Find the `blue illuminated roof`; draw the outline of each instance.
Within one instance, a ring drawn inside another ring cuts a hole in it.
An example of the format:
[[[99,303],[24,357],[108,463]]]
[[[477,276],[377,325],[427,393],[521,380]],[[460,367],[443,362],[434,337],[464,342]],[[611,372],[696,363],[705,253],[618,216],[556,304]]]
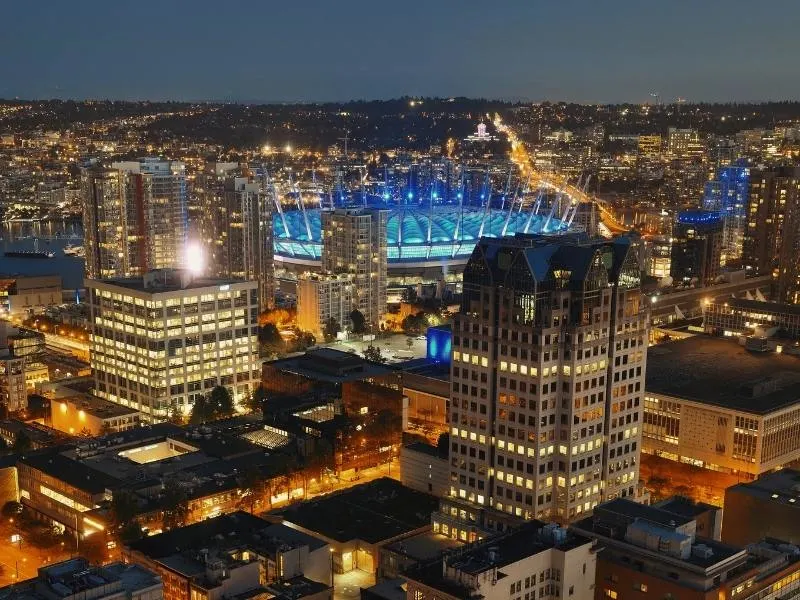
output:
[[[547,214],[533,214],[528,210],[512,212],[474,207],[436,206],[432,211],[427,207],[410,206],[391,208],[387,223],[387,250],[389,262],[410,262],[451,258],[467,259],[481,235],[488,237],[512,236],[517,233],[558,233],[567,230],[566,224],[554,218],[547,222]],[[306,209],[305,216],[301,210],[292,210],[273,214],[275,255],[290,259],[319,260],[321,256],[321,209]]]

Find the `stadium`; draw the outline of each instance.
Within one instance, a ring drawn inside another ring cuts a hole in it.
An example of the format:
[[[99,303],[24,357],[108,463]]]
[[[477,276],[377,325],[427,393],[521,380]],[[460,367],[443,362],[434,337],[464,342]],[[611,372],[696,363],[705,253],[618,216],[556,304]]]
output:
[[[488,204],[481,206],[460,206],[449,204],[426,206],[416,205],[388,206],[379,202],[370,202],[369,206],[388,209],[387,235],[388,276],[390,287],[436,283],[450,285],[459,284],[462,270],[480,237],[512,236],[518,233],[537,233],[558,234],[567,230],[569,225],[555,216],[554,211],[539,209],[539,201],[526,209],[518,205],[508,208],[494,207]],[[319,270],[321,260],[321,208],[297,208],[274,213],[273,220],[274,245],[276,266],[281,277],[291,279],[299,272]]]

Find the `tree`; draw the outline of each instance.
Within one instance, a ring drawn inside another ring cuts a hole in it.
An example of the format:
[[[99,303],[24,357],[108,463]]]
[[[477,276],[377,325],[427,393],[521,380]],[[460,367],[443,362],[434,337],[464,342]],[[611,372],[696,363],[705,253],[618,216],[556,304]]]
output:
[[[278,352],[284,348],[284,342],[279,330],[275,324],[271,322],[268,322],[260,328],[258,338],[263,347],[271,351]]]
[[[87,427],[83,427],[85,428],[82,428],[78,435],[80,436],[78,437],[90,438],[94,436],[94,435],[91,430],[90,431]]]
[[[260,470],[255,465],[251,465],[246,468],[239,481],[239,486],[241,494],[240,503],[244,509],[249,508],[249,513],[255,513],[256,505],[267,489],[266,481]]]
[[[440,434],[437,443],[437,447],[439,455],[446,458],[449,454],[450,437],[449,433],[445,432]]]
[[[171,423],[179,426],[184,425],[186,420],[183,414],[177,405],[173,404],[168,411],[167,417],[167,421]]]
[[[328,342],[334,341],[341,330],[341,326],[335,318],[331,317],[326,321],[323,329],[323,333],[325,341]]]
[[[15,437],[12,447],[13,452],[20,454],[29,451],[32,447],[32,443],[30,437],[23,431],[19,431]]]
[[[2,515],[6,517],[15,517],[21,514],[23,510],[23,506],[21,503],[14,501],[9,501],[4,504],[2,508]]]
[[[409,349],[411,349],[413,346],[414,342],[413,338],[409,337],[406,340],[406,344]]]
[[[195,400],[190,417],[190,424],[201,424],[206,422],[228,417],[232,415],[234,411],[233,402],[229,391],[223,386],[218,385],[212,389],[211,393],[206,396],[201,396]]]
[[[260,383],[253,392],[249,396],[245,403],[246,408],[251,412],[263,412],[263,406],[267,399],[267,391]]]
[[[167,479],[164,484],[162,498],[162,506],[163,514],[162,529],[167,530],[182,526],[186,523],[189,511],[187,497],[184,491],[178,483],[173,479]]]
[[[420,313],[409,315],[403,319],[401,326],[404,332],[409,335],[419,335],[427,329],[428,322],[424,313],[420,312]]]
[[[351,321],[352,327],[352,332],[356,334],[362,334],[366,333],[366,321],[364,315],[358,309],[354,309],[349,316]]]
[[[113,494],[111,505],[111,512],[113,528],[116,533],[122,541],[128,543],[141,538],[143,534],[141,527],[136,518],[138,514],[138,503],[134,494],[127,490],[119,490]]]
[[[368,360],[373,362],[377,362],[381,363],[386,362],[386,358],[382,354],[380,348],[371,344],[363,351],[364,358]]]

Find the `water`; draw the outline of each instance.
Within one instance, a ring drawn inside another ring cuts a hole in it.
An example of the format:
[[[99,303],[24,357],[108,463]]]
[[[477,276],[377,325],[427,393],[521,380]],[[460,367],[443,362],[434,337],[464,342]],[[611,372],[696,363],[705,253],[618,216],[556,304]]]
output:
[[[85,262],[83,258],[64,255],[63,248],[68,245],[83,245],[83,234],[80,220],[52,220],[30,223],[6,223],[2,229],[2,242],[0,242],[0,275],[61,275],[63,290],[83,289]],[[6,251],[33,250],[35,245],[35,239],[38,239],[38,250],[44,252],[54,252],[56,257],[48,259],[24,258],[13,258],[4,256]]]

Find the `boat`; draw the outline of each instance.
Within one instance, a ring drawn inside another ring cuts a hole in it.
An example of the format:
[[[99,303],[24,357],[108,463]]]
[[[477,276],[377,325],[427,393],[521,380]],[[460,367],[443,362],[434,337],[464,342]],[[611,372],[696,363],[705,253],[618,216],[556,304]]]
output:
[[[69,244],[64,247],[63,251],[64,255],[68,256],[83,257],[85,256],[85,250],[83,246]]]

